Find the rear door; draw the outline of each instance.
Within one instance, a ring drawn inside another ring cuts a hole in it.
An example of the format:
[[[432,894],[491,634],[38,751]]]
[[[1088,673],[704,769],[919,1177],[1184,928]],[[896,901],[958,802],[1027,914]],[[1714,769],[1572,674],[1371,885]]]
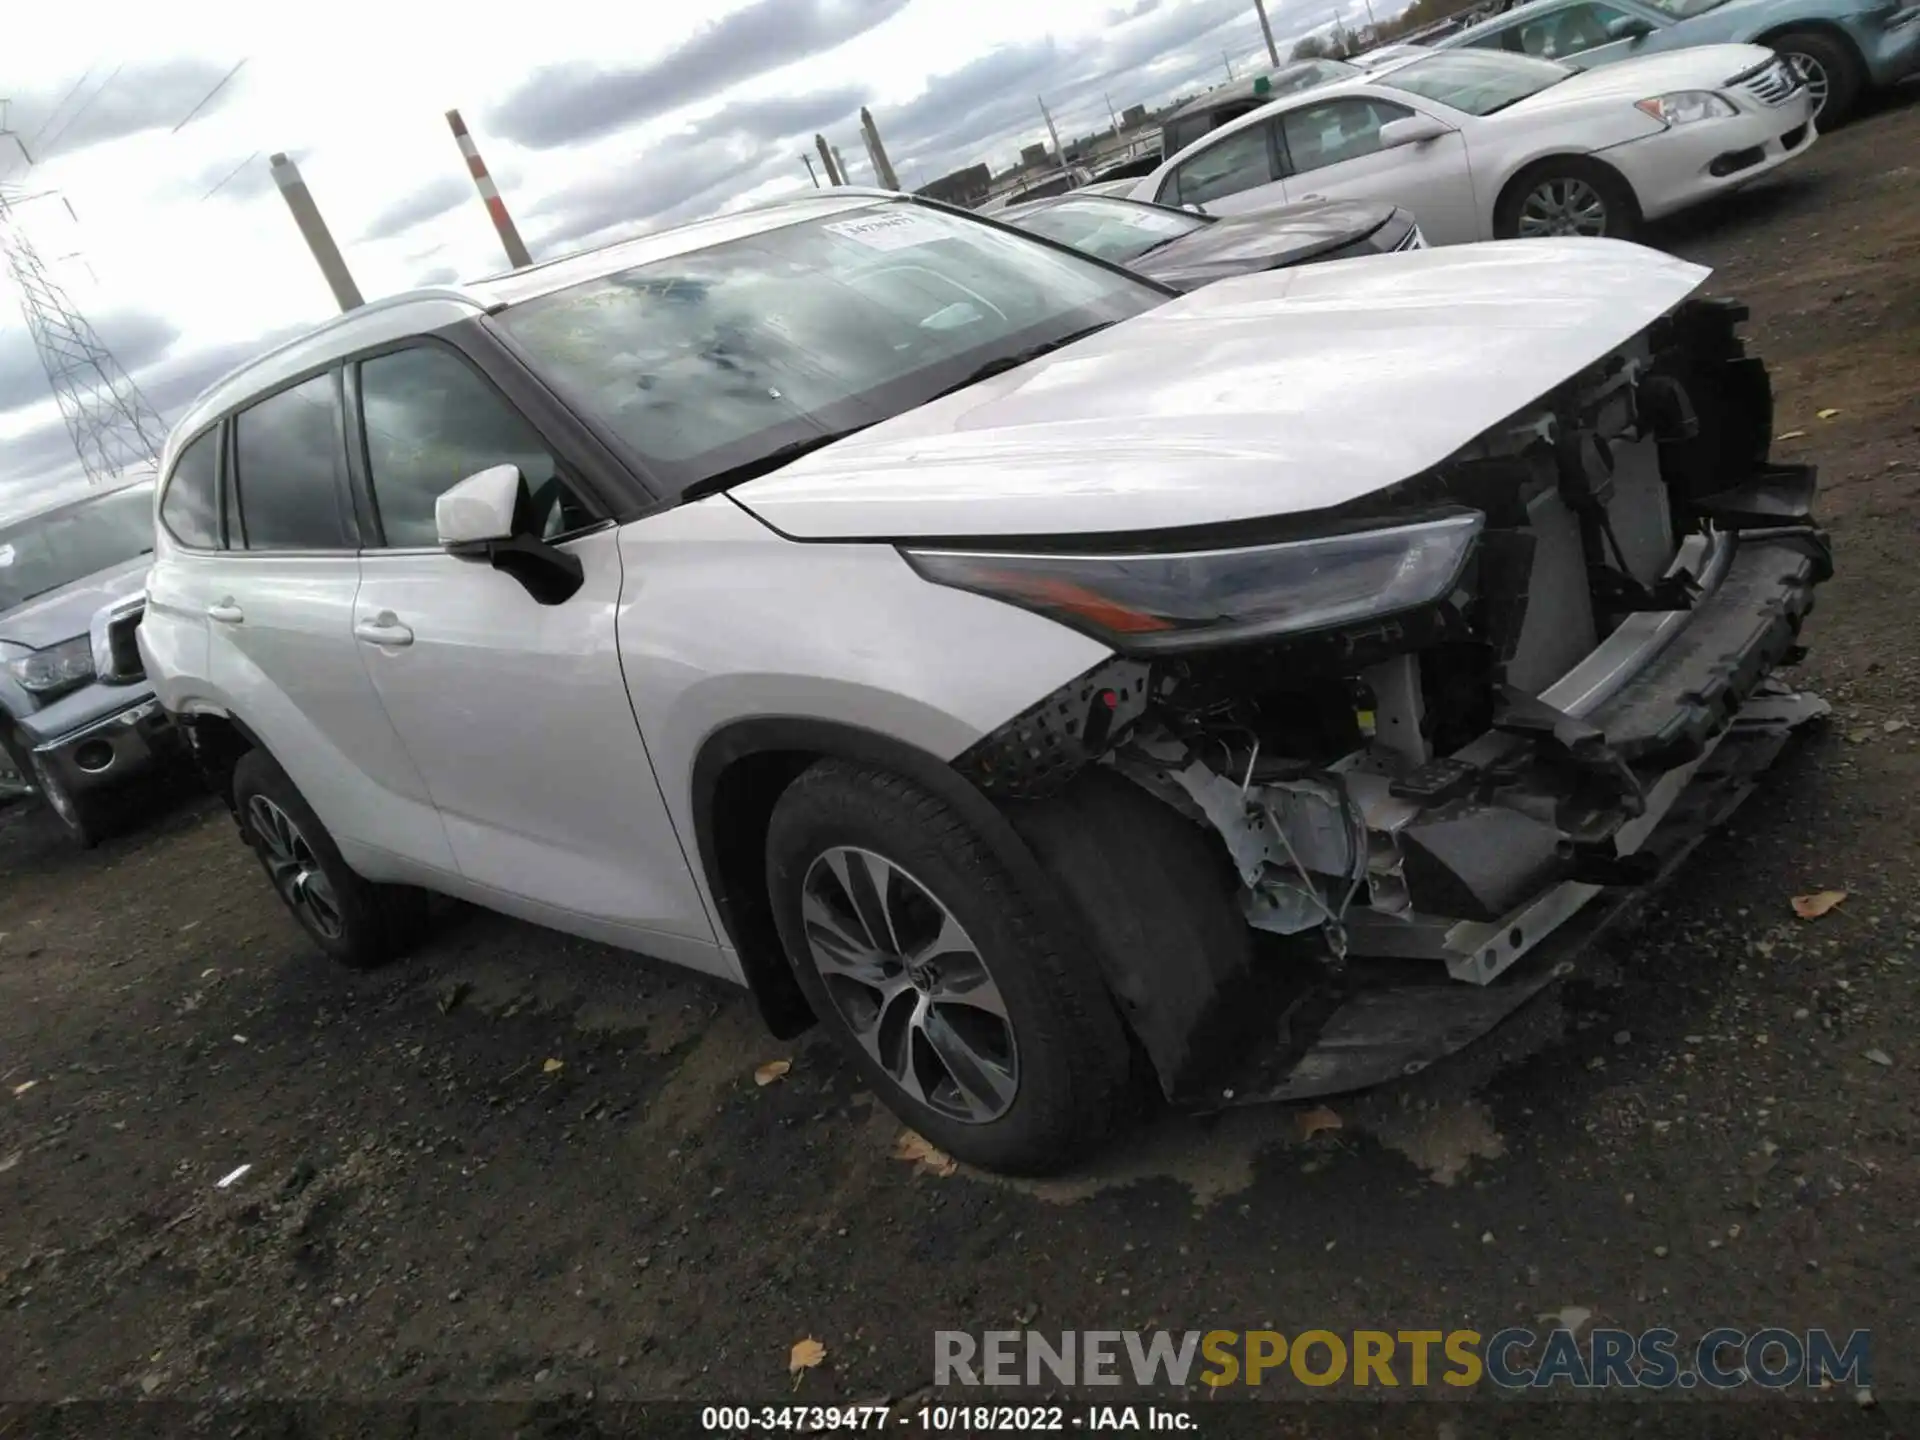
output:
[[[1381,143],[1381,128],[1389,122],[1413,117],[1416,112],[1407,105],[1374,96],[1346,94],[1285,111],[1278,123],[1287,197],[1293,202],[1333,199],[1369,200],[1399,205],[1411,212],[1431,245],[1460,243],[1482,239],[1466,143],[1457,128],[1435,139],[1386,149]],[[1449,124],[1434,110],[1424,114]]]
[[[1177,166],[1164,179],[1156,198],[1164,206],[1199,206],[1211,214],[1231,214],[1284,202],[1285,194],[1279,178],[1271,123],[1249,125],[1219,136]]]
[[[360,575],[357,526],[346,481],[339,370],[310,377],[255,402],[232,418],[228,455],[227,550],[210,564],[204,596],[212,683],[295,783],[356,867],[373,879],[425,879],[454,870],[452,853],[423,781],[380,703],[353,641],[352,622]]]
[[[360,434],[353,458],[378,527],[361,559],[362,585],[352,616],[361,663],[425,777],[470,893],[494,908],[708,969],[723,969],[713,931],[652,769],[628,694],[614,632],[623,576],[616,532],[598,513],[548,440],[463,353],[440,341],[423,341],[360,360],[352,376]],[[515,463],[527,478],[544,536],[582,561],[583,588],[559,605],[541,605],[515,580],[478,561],[451,556],[438,546],[434,507],[441,492],[474,472],[503,463]]]

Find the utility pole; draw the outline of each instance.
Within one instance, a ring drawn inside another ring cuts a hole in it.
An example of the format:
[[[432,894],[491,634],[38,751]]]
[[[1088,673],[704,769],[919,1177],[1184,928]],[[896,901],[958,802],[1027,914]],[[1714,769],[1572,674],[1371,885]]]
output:
[[[1235,78],[1230,56],[1227,51],[1223,51],[1222,55],[1229,83],[1232,83]]]
[[[1112,134],[1117,137],[1119,133],[1120,126],[1117,114],[1114,109],[1110,94],[1102,91],[1109,113]]]
[[[850,171],[838,146],[834,145],[832,149],[837,173],[841,176],[841,184],[851,184],[851,176]]]
[[[840,172],[836,167],[834,152],[823,135],[816,133],[815,143],[829,186],[839,186],[845,183]]]
[[[313,199],[294,162],[284,153],[276,153],[270,157],[272,175],[297,225],[343,312],[360,307],[364,301]]]
[[[1253,0],[1271,63],[1276,68],[1281,64],[1280,59],[1271,29],[1263,0]]]
[[[453,109],[446,112],[446,118],[507,255],[510,265],[515,269],[527,267],[533,263],[529,252],[505,206],[504,202],[458,110]]]
[[[812,158],[803,152],[801,158],[806,167],[812,182],[815,188],[820,188],[819,179],[813,165]]]
[[[870,159],[879,183],[885,189],[897,191],[901,188],[869,109],[862,105],[860,113],[861,123]]]
[[[1052,143],[1053,150],[1056,162],[1065,165],[1065,159],[1052,116],[1046,105],[1043,97],[1037,97],[1040,109],[1045,121]]]

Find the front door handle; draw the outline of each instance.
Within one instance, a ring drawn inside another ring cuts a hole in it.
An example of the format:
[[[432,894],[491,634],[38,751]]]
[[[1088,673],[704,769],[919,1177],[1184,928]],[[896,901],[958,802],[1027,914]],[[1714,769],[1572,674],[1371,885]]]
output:
[[[392,611],[382,611],[372,619],[356,622],[353,633],[358,639],[371,644],[394,647],[406,646],[412,643],[414,636],[410,628],[400,622]]]
[[[227,597],[207,607],[206,613],[209,619],[226,624],[241,624],[244,620],[244,613],[231,597]]]

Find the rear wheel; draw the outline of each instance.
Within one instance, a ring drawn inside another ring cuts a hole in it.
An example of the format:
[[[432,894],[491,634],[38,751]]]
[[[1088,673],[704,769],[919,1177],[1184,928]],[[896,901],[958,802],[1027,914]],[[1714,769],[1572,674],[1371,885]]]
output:
[[[1629,185],[1617,173],[1604,164],[1578,156],[1553,157],[1528,168],[1510,182],[1496,209],[1495,232],[1500,239],[1574,236],[1593,238],[1632,239],[1640,224],[1637,202]]]
[[[278,896],[313,941],[332,958],[354,969],[373,968],[393,960],[418,940],[425,927],[426,897],[422,892],[403,887],[377,885],[362,878],[347,865],[329,833],[287,775],[262,751],[252,750],[240,759],[233,771],[233,802],[243,836],[260,860]]]
[[[1819,31],[1791,31],[1772,38],[1766,43],[1795,69],[1806,84],[1813,103],[1815,122],[1822,131],[1837,128],[1850,117],[1857,105],[1866,78],[1862,64],[1845,42]]]
[[[895,774],[846,762],[822,761],[801,775],[775,805],[767,841],[768,881],[777,924],[802,989],[865,1079],[905,1123],[951,1155],[991,1170],[1034,1173],[1060,1168],[1096,1146],[1114,1129],[1124,1101],[1130,1066],[1128,1039],[1083,936],[1062,933],[962,816],[938,797]]]

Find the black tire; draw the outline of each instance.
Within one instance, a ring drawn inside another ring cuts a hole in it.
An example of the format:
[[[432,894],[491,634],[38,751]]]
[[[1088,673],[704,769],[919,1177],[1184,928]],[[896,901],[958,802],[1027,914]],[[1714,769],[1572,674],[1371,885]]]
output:
[[[1501,239],[1522,238],[1522,211],[1529,198],[1545,186],[1584,187],[1598,198],[1604,209],[1604,227],[1600,233],[1606,238],[1634,240],[1642,224],[1637,200],[1630,185],[1614,170],[1603,163],[1579,156],[1551,157],[1528,166],[1509,182],[1495,209],[1495,235]]]
[[[1129,1041],[1085,938],[1072,932],[1066,907],[1029,893],[987,842],[946,802],[899,775],[867,766],[826,759],[801,774],[776,803],[766,840],[769,893],[781,938],[810,1004],[878,1095],[906,1124],[949,1154],[988,1170],[1040,1174],[1067,1166],[1109,1138],[1124,1112],[1130,1067]],[[807,885],[864,935],[882,928],[890,937],[886,988],[865,989],[842,969],[826,979],[801,911]],[[849,851],[880,859],[891,906],[871,929],[861,924],[830,858]],[[963,1067],[943,1064],[935,1043],[951,1045],[955,1031],[964,1032],[964,1062],[1013,1060],[988,1076],[1005,1084],[964,1090],[954,1079]],[[969,948],[936,951],[922,944],[942,922],[932,903],[957,924]],[[982,972],[1005,1017],[941,995],[980,995]],[[899,1072],[916,1078],[921,1094],[912,1093],[879,1057],[884,1049]],[[900,957],[917,953],[942,963],[908,966]],[[853,1019],[869,1009],[880,1017],[860,1030]],[[927,1017],[925,1029],[908,1028],[918,1017]]]
[[[423,936],[426,918],[426,894],[411,888],[381,885],[365,880],[347,865],[329,833],[288,776],[262,751],[255,749],[241,757],[232,774],[232,801],[242,836],[259,858],[278,897],[316,945],[331,958],[352,969],[374,969],[399,957]]]
[[[1826,96],[1815,115],[1816,127],[1823,132],[1840,127],[1854,114],[1868,78],[1860,58],[1845,41],[1821,31],[1795,30],[1770,37],[1765,43],[1779,55],[1817,69],[1825,77]]]
[[[6,750],[12,766],[32,787],[41,804],[54,816],[71,842],[80,849],[92,849],[109,834],[117,814],[105,796],[73,793],[66,788],[53,768],[44,764],[12,736],[0,736],[0,746]]]

